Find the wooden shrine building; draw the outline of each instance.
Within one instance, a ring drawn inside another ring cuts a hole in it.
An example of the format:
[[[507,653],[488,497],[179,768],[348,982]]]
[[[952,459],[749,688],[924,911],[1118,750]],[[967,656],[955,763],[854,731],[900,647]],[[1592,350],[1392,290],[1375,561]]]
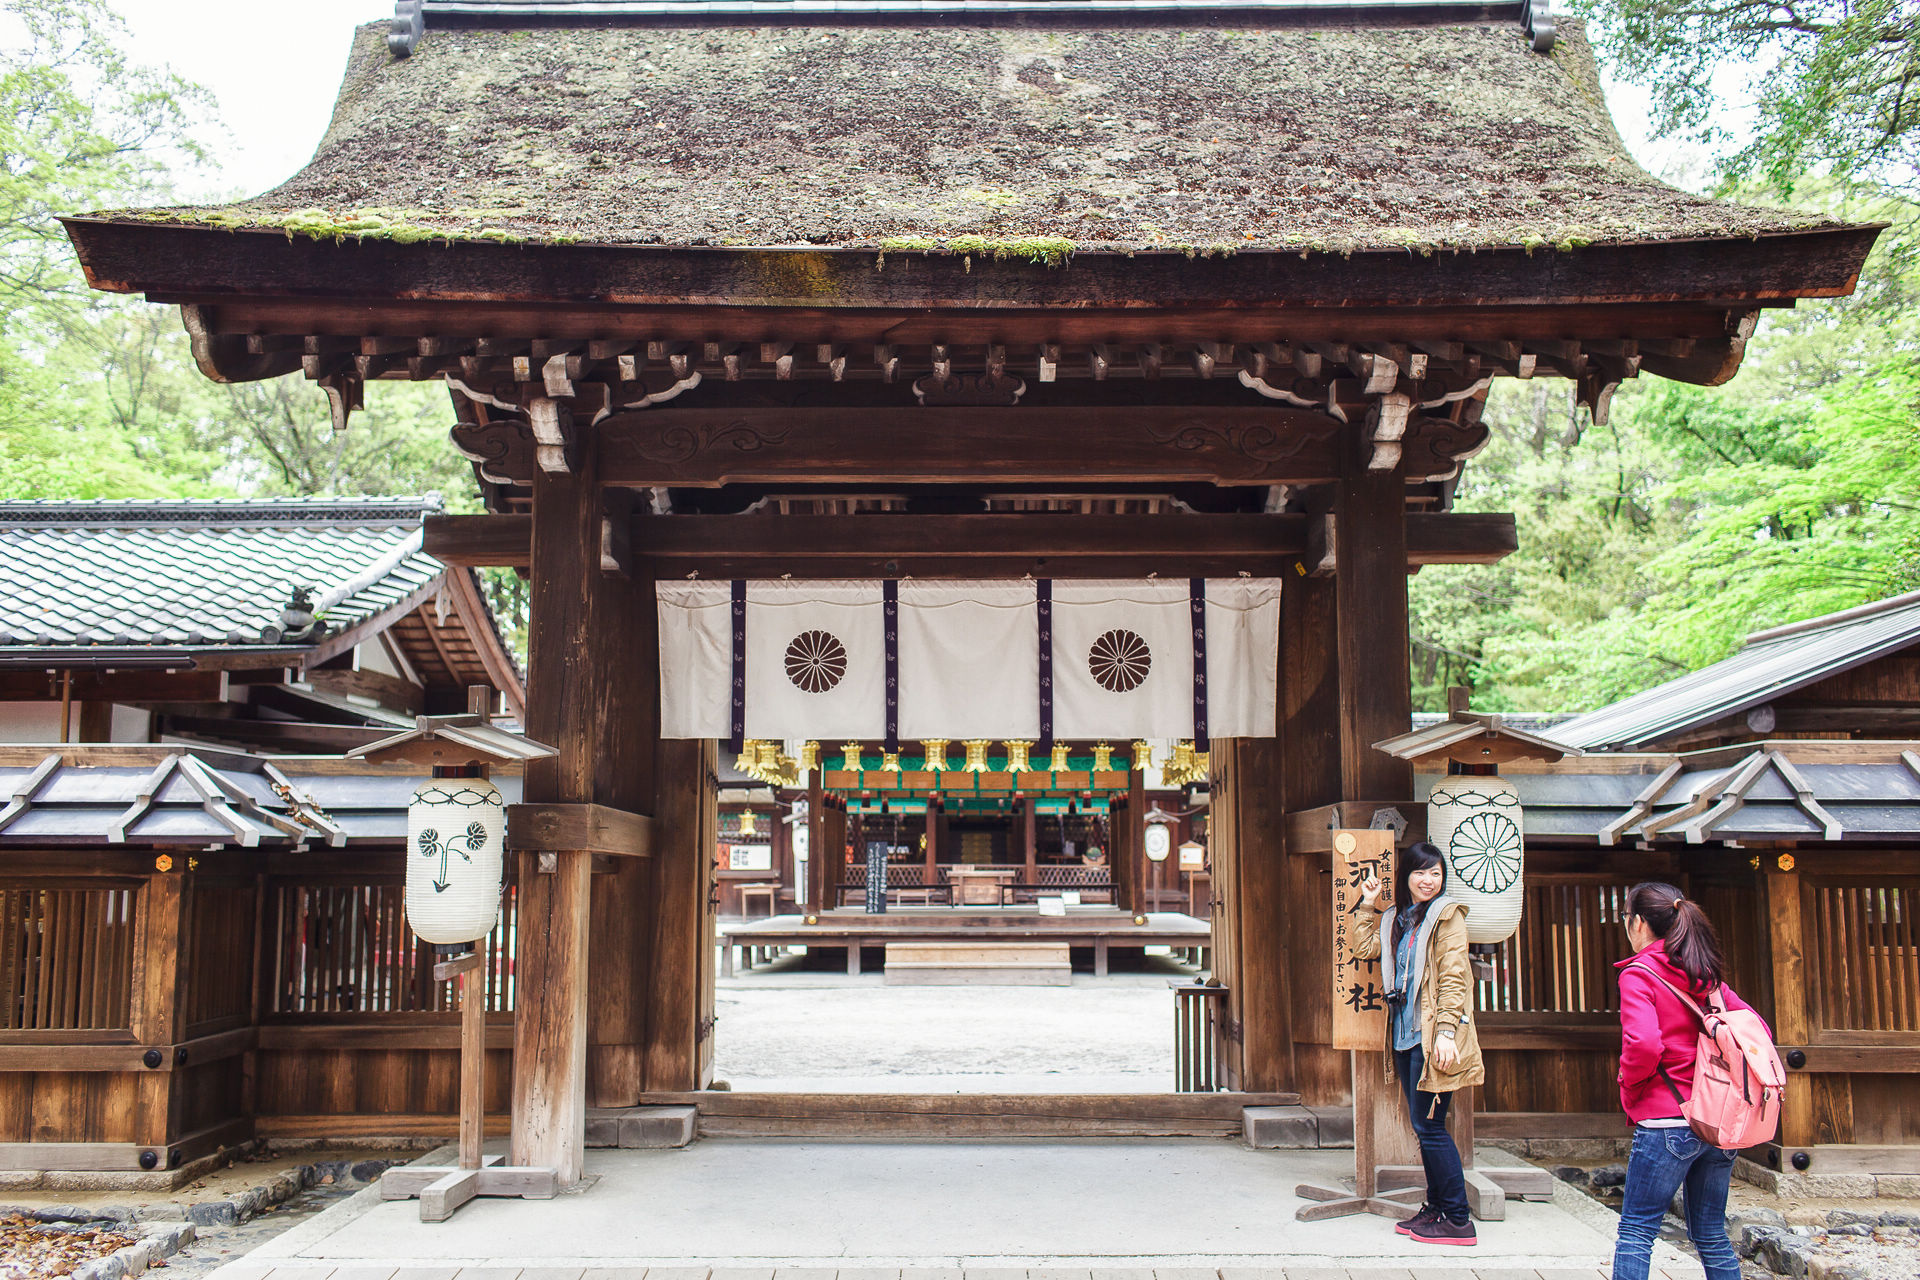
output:
[[[1276,735],[1212,742],[1213,968],[1228,989],[1223,1070],[1232,1088],[1370,1105],[1381,1077],[1330,1047],[1326,880],[1328,830],[1414,800],[1412,770],[1370,746],[1409,729],[1406,574],[1421,564],[1492,561],[1514,547],[1511,518],[1451,512],[1452,481],[1489,434],[1479,417],[1495,377],[1567,377],[1598,416],[1621,380],[1647,375],[1713,385],[1733,376],[1762,310],[1849,292],[1878,229],[1692,197],[1642,173],[1614,133],[1580,25],[1532,19],[1527,4],[1432,0],[1342,8],[1278,2],[864,6],[404,0],[395,19],[358,32],[334,117],[312,163],[277,191],[229,206],[96,213],[66,223],[92,285],[180,306],[202,370],[223,382],[303,373],[329,395],[345,428],[367,379],[443,380],[452,392],[453,441],[480,469],[490,514],[427,520],[425,549],[447,563],[524,568],[533,600],[526,733],[560,752],[524,776],[557,848],[520,854],[512,1160],[580,1177],[585,1109],[702,1087],[710,1072],[716,743],[662,735],[660,587],[721,581],[1043,582],[1280,580]]]

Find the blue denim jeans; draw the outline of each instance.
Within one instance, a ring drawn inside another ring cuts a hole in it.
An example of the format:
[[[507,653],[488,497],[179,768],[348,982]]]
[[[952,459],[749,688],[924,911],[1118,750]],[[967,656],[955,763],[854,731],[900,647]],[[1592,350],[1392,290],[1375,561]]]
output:
[[[1629,1160],[1612,1274],[1613,1280],[1647,1280],[1652,1248],[1674,1194],[1683,1188],[1687,1230],[1702,1263],[1707,1280],[1740,1280],[1740,1267],[1726,1231],[1726,1206],[1735,1152],[1710,1146],[1686,1127],[1636,1127]]]
[[[1470,1217],[1464,1173],[1458,1150],[1446,1126],[1452,1094],[1422,1092],[1416,1087],[1424,1069],[1423,1048],[1419,1046],[1393,1052],[1394,1063],[1408,1102],[1414,1132],[1418,1140],[1427,1184],[1427,1202],[1455,1224],[1466,1223]]]

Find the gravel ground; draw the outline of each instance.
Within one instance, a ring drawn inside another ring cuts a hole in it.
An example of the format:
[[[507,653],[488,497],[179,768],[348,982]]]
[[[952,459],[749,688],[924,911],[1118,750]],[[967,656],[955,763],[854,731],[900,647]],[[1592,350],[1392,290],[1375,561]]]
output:
[[[1147,957],[1145,970],[1099,978],[1076,973],[1072,987],[886,986],[882,974],[854,976],[805,970],[803,957],[792,957],[718,983],[715,1074],[736,1089],[1005,1092],[1160,1092],[1172,1088],[1173,1004],[1168,979],[1192,976],[1194,970],[1163,955]]]

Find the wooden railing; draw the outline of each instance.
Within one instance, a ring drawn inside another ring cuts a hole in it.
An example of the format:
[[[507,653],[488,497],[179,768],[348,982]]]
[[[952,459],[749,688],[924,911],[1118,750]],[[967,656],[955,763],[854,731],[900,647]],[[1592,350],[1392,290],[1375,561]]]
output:
[[[117,1030],[130,1028],[137,889],[130,887],[53,889],[17,884],[0,885],[0,1030]]]
[[[1920,907],[1920,876],[1885,876],[1872,878],[1809,878],[1803,886],[1803,915],[1806,939],[1807,994],[1812,1025],[1821,1030],[1872,1032],[1920,1032],[1920,922],[1914,918]]]
[[[269,1012],[276,1015],[352,1015],[449,1012],[457,1008],[452,983],[433,981],[434,951],[406,928],[403,885],[275,882],[268,887],[267,924],[275,947],[269,958]],[[509,1012],[514,1006],[513,964],[516,897],[510,885],[498,924],[484,941],[486,1012]]]
[[[1213,1092],[1222,1088],[1221,1049],[1223,1030],[1219,1022],[1225,1016],[1227,987],[1215,985],[1177,983],[1172,985],[1175,1002],[1175,1033],[1174,1040],[1175,1092]]]

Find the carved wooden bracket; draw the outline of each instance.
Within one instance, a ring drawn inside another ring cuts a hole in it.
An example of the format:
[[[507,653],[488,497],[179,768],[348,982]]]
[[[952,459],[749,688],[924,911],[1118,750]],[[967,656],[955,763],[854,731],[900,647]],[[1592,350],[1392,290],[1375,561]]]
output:
[[[346,430],[352,413],[364,408],[364,382],[357,373],[339,373],[317,379],[317,385],[327,394],[333,430],[337,434]]]
[[[550,473],[570,473],[577,464],[578,437],[571,406],[568,401],[547,396],[533,396],[526,405],[528,422],[536,444],[536,462],[541,470]]]

